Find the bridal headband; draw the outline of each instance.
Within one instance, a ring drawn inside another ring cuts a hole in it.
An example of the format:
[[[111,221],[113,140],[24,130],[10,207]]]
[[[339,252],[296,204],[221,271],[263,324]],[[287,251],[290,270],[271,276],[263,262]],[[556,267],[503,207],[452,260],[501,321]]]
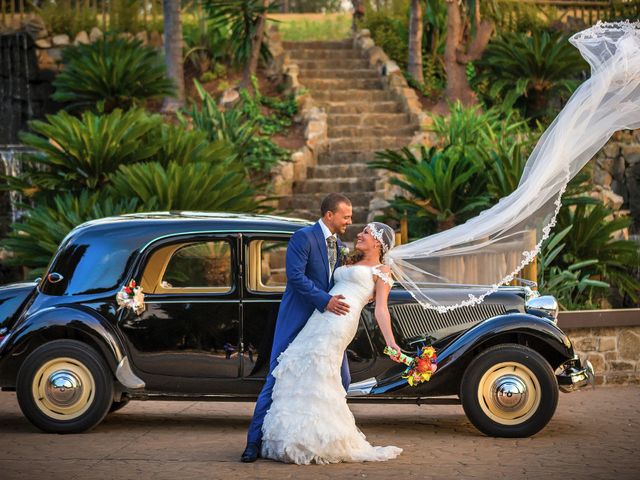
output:
[[[368,228],[372,236],[380,243],[382,247],[382,251],[383,255],[387,253],[393,246],[394,240],[392,235],[387,238],[385,238],[384,232],[384,227],[390,228],[383,224],[377,224],[376,222],[372,222],[367,224],[367,228]],[[380,227],[377,226],[380,225]]]

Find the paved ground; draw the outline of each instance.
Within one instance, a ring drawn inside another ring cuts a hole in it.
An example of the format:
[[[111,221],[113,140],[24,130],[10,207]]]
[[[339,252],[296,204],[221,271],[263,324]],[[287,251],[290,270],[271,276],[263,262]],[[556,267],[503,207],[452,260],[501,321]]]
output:
[[[293,478],[343,479],[383,478],[388,479],[513,478],[612,479],[640,478],[640,387],[602,387],[561,396],[558,411],[546,429],[534,437],[525,439],[496,439],[483,436],[474,429],[458,406],[352,405],[357,421],[369,440],[376,444],[394,444],[405,449],[400,458],[383,464],[345,464],[322,466],[296,466],[261,460],[253,464],[241,464],[237,460],[244,446],[245,433],[253,407],[253,403],[151,402],[131,403],[88,434],[66,436],[45,434],[35,431],[20,413],[14,394],[0,393],[0,479],[144,479]]]

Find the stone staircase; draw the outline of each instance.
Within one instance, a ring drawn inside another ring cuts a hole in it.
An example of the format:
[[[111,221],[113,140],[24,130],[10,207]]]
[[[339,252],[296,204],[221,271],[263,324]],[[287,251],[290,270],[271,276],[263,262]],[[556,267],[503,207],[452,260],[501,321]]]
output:
[[[308,168],[306,180],[294,183],[292,196],[281,200],[280,207],[291,211],[294,216],[315,220],[320,216],[319,208],[322,197],[331,192],[344,193],[353,203],[353,224],[343,239],[350,242],[368,221],[369,202],[375,197],[378,174],[367,167],[366,162],[374,159],[375,152],[389,148],[398,149],[408,145],[418,125],[412,123],[408,114],[403,112],[402,105],[391,96],[375,68],[370,68],[366,59],[354,48],[352,40],[338,41],[284,42],[283,46],[289,53],[291,61],[299,66],[301,84],[309,90],[315,103],[327,113],[328,131],[328,148],[319,154],[317,165]]]

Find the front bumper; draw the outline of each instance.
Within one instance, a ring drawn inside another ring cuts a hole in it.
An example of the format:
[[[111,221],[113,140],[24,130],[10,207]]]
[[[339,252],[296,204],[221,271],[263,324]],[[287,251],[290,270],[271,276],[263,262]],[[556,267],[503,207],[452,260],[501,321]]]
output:
[[[556,375],[559,388],[562,392],[569,393],[590,385],[595,387],[595,373],[592,365],[587,359],[582,366],[578,356],[562,365],[562,372]]]

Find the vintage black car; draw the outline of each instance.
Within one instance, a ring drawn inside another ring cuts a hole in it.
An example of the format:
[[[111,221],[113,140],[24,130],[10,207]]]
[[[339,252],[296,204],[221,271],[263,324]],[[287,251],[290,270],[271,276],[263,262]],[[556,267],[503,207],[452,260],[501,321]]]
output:
[[[266,374],[277,311],[286,280],[284,262],[288,238],[309,222],[269,216],[176,212],[125,215],[92,221],[75,228],[62,243],[41,280],[0,287],[0,385],[4,391],[15,391],[23,414],[37,427],[48,432],[66,433],[87,431],[133,399],[165,399],[255,400]],[[396,339],[407,355],[413,353],[418,345],[431,344],[437,349],[438,369],[430,381],[413,388],[402,377],[403,367],[383,354],[384,343],[369,305],[363,312],[357,334],[348,350],[352,381],[348,395],[352,401],[448,404],[461,402],[470,421],[486,435],[515,437],[530,436],[544,427],[555,413],[559,390],[570,391],[590,383],[594,370],[576,357],[570,339],[556,326],[557,304],[553,297],[539,296],[528,287],[503,287],[480,305],[443,314],[421,308],[403,288],[393,288],[389,302]],[[115,295],[133,278],[144,291],[144,310],[138,313],[128,308],[118,308]],[[445,302],[450,291],[440,287],[429,294]]]

